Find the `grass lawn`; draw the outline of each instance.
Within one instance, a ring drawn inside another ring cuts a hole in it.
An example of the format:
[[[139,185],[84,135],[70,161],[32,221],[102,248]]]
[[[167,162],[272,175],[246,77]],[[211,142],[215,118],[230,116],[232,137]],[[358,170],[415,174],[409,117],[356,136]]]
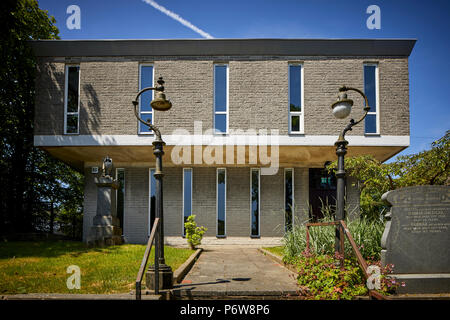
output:
[[[119,293],[129,292],[134,289],[134,285],[145,249],[145,245],[130,245],[112,246],[101,248],[88,248],[81,242],[60,241],[56,242],[0,242],[0,294],[37,293]],[[165,247],[165,256],[166,262],[174,271],[195,251],[188,249]],[[81,271],[81,289],[67,289],[66,280],[72,275],[66,272],[69,265],[77,265]],[[149,265],[154,261],[154,247],[149,259]],[[145,285],[145,276],[142,284]]]

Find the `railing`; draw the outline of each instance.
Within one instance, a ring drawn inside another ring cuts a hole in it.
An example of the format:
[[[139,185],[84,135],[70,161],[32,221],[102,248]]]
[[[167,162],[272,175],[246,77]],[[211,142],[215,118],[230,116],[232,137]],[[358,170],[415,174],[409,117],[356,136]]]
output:
[[[310,242],[309,227],[314,226],[320,226],[339,225],[341,234],[340,241],[340,248],[341,252],[339,252],[340,265],[342,269],[344,266],[344,237],[342,236],[342,232],[346,236],[354,252],[358,262],[363,271],[364,276],[366,280],[371,276],[367,272],[368,266],[349,231],[349,230],[346,224],[342,219],[338,221],[325,222],[313,223],[306,223],[306,249],[309,253],[310,248],[309,247]],[[369,296],[383,301],[386,297],[378,292],[374,290],[369,290]]]
[[[136,300],[141,300],[141,284],[145,270],[154,240],[158,230],[159,222],[159,218],[155,218],[152,229],[142,261],[140,267],[136,280]],[[154,275],[155,283],[155,294],[159,294],[159,269],[158,252],[155,252],[155,277]],[[157,244],[155,247],[155,251],[159,250]]]

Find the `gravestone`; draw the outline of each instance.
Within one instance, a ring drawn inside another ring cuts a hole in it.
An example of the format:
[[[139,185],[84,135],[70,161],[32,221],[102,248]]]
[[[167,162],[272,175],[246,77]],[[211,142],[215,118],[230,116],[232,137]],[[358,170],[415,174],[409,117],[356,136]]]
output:
[[[405,282],[405,287],[398,287],[398,293],[450,293],[450,186],[417,186],[403,188],[387,192],[381,197],[391,205],[390,211],[386,216],[388,220],[381,241],[382,250],[381,255],[383,266],[393,264],[394,277],[401,282]]]

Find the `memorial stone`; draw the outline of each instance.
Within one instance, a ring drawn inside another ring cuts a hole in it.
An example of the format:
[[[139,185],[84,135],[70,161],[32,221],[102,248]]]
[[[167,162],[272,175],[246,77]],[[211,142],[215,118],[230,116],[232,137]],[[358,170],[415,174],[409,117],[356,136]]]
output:
[[[393,276],[401,282],[405,282],[405,287],[398,287],[398,293],[450,293],[450,186],[413,186],[390,191],[384,194],[382,198],[391,205],[390,211],[386,216],[388,220],[381,241],[382,250],[381,255],[383,267],[392,263],[394,272]]]
[[[120,221],[117,216],[116,199],[116,191],[119,187],[119,182],[112,177],[112,160],[108,157],[104,158],[103,171],[101,176],[94,179],[97,186],[97,207],[96,214],[93,219],[93,225],[91,228],[88,240],[88,244],[97,246],[121,244],[123,242],[122,237],[122,231],[120,227]]]

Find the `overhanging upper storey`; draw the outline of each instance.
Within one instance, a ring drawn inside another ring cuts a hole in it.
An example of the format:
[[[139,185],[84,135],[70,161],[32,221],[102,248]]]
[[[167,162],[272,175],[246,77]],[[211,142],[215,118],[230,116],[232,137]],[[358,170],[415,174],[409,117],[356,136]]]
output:
[[[272,141],[270,148],[278,148],[280,165],[293,166],[320,166],[326,161],[334,159],[334,141],[350,119],[338,120],[332,115],[331,107],[342,85],[358,88],[367,94],[370,110],[365,120],[348,133],[349,155],[371,154],[383,162],[409,146],[410,125],[409,114],[409,82],[408,59],[416,40],[402,39],[209,39],[205,40],[50,40],[30,41],[37,59],[35,122],[35,144],[79,168],[98,161],[108,153],[118,163],[145,165],[154,160],[151,149],[154,134],[136,119],[132,102],[141,89],[154,86],[160,76],[164,77],[165,94],[172,103],[172,108],[164,112],[153,110],[150,105],[153,92],[140,96],[138,110],[140,118],[157,126],[167,144],[166,153],[167,165],[180,165],[171,158],[172,151],[178,146],[192,146],[192,165],[210,165],[207,163],[194,163],[194,148],[210,151],[209,147],[223,145],[223,156],[226,157],[226,147],[244,145],[245,165],[264,165],[264,161],[252,162],[253,142],[246,138],[268,135]],[[348,94],[355,101],[350,117],[358,119],[363,115],[364,101],[360,96]],[[240,155],[235,150],[232,163],[236,164]]]

